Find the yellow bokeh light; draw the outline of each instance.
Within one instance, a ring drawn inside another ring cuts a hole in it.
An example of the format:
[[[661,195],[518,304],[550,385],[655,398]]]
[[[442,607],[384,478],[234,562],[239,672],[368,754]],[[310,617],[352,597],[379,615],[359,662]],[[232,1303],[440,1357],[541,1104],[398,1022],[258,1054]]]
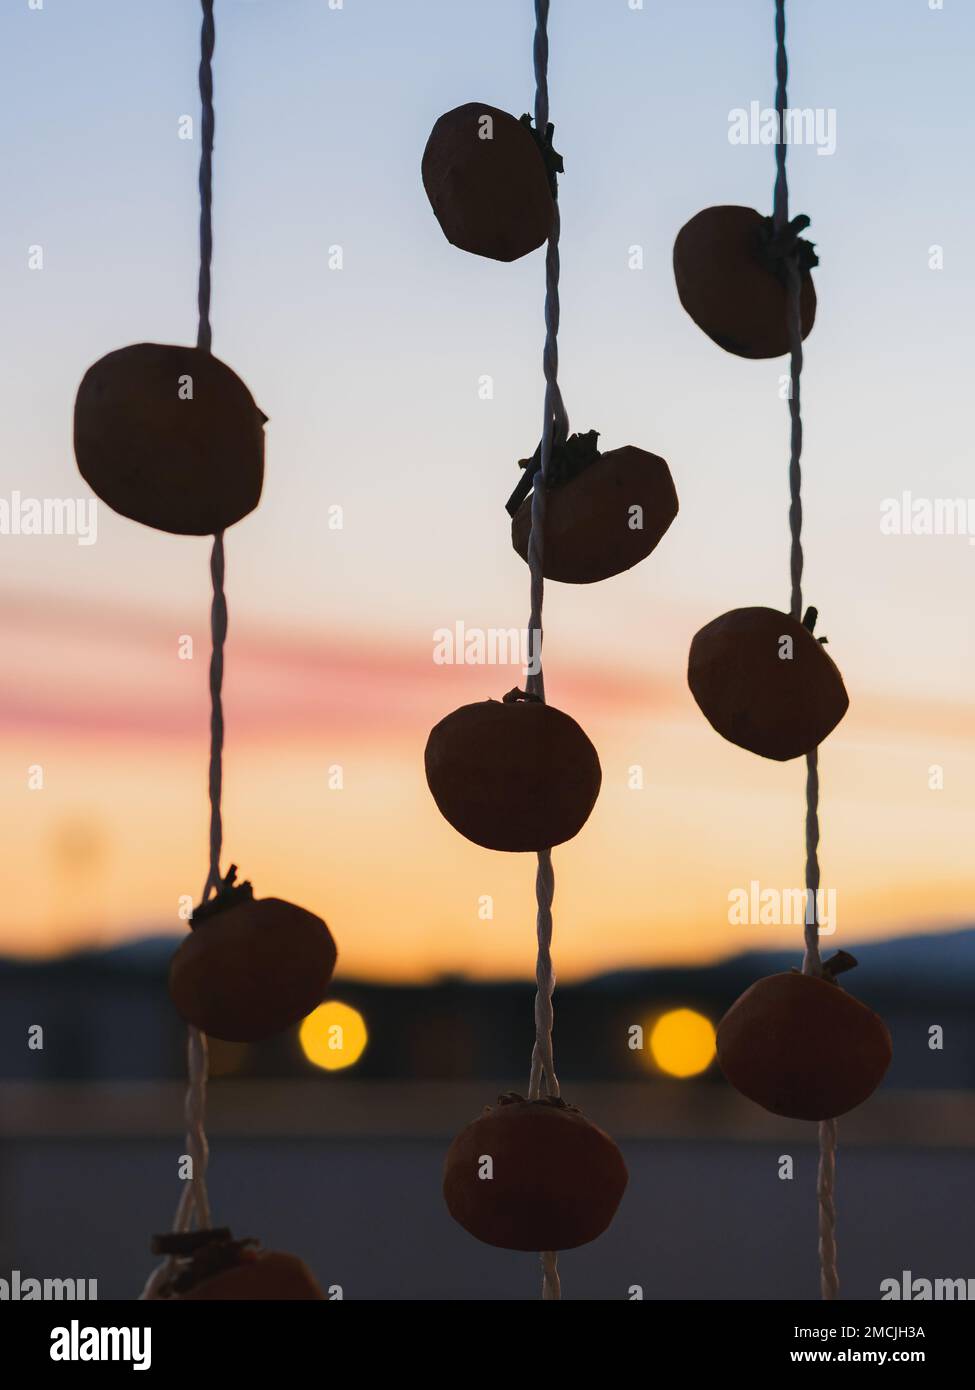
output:
[[[363,1053],[369,1038],[363,1016],[351,1006],[332,1000],[319,1006],[301,1022],[299,1040],[305,1058],[315,1066],[328,1071],[335,1071],[353,1066]]]
[[[669,1011],[660,1016],[653,1026],[650,1038],[651,1054],[658,1068],[669,1075],[681,1078],[697,1075],[706,1070],[715,1056],[715,1031],[710,1019],[686,1007]]]

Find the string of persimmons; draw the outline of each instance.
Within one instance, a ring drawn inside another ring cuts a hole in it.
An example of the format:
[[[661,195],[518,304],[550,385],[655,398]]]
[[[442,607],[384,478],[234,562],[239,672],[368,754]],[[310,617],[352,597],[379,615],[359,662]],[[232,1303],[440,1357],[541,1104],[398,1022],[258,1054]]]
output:
[[[75,404],[74,439],[79,470],[101,500],[122,516],[169,533],[213,537],[210,801],[210,874],[169,974],[171,1000],[191,1029],[190,1148],[198,1169],[171,1231],[153,1242],[166,1261],[147,1291],[150,1297],[184,1299],[321,1299],[324,1295],[304,1261],[212,1225],[205,1193],[205,1037],[252,1044],[293,1027],[325,998],[335,968],[337,949],[324,920],[284,899],[255,898],[250,884],[220,873],[224,532],[258,506],[264,481],[264,417],[243,381],[209,349],[209,309],[213,0],[203,0],[200,329],[197,347],[143,343],[110,352],[86,371]],[[550,1086],[545,1096],[505,1095],[457,1135],[446,1157],[443,1193],[452,1216],[481,1242],[518,1251],[557,1252],[591,1242],[611,1224],[627,1183],[627,1169],[614,1141]],[[430,732],[425,757],[428,784],[441,814],[466,838],[493,851],[544,854],[577,835],[593,809],[602,780],[598,754],[579,723],[538,696],[515,690],[502,700],[467,705],[446,717]],[[881,1081],[892,1051],[882,1020],[841,987],[828,961],[820,973],[786,972],[758,982],[730,1007],[717,1030],[718,1063],[735,1089],[776,1115],[828,1121],[861,1103]],[[806,620],[765,606],[728,611],[695,634],[687,677],[695,701],[719,735],[756,755],[781,761],[812,755],[848,709],[843,678]],[[589,585],[622,573],[651,555],[678,513],[677,493],[666,461],[632,444],[600,452],[593,431],[550,440],[546,468],[535,450],[508,504],[512,548],[527,562],[532,552],[532,489],[544,488],[543,573],[552,582]],[[486,103],[471,102],[439,117],[422,156],[422,183],[447,241],[467,252],[509,263],[548,243],[559,220],[552,134]],[[747,207],[717,207],[702,211],[680,230],[673,253],[678,295],[691,318],[722,348],[745,358],[768,359],[790,352],[789,284],[798,285],[803,338],[812,327],[816,301],[810,270],[816,258],[795,231]],[[194,1044],[204,1057],[194,1074]]]

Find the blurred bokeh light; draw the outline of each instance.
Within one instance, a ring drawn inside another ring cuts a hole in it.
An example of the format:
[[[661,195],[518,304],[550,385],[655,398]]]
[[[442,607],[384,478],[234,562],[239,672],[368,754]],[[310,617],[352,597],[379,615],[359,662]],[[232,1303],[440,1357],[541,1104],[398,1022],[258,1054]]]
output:
[[[299,1033],[300,1046],[307,1060],[315,1066],[328,1071],[339,1070],[353,1066],[362,1055],[369,1038],[363,1016],[350,1006],[335,1000],[323,1003],[303,1020]]]
[[[706,1070],[715,1056],[715,1031],[710,1019],[692,1009],[682,1008],[669,1011],[660,1016],[653,1025],[650,1037],[650,1049],[653,1060],[658,1068],[669,1075],[682,1078],[698,1075]]]

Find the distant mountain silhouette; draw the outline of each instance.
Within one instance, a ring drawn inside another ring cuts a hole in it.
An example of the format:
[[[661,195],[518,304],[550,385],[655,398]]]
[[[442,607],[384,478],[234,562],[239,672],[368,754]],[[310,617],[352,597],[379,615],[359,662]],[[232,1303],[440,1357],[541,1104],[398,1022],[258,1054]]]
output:
[[[165,989],[169,962],[182,934],[156,933],[119,944],[36,961],[0,960],[0,1078],[17,1080],[178,1079],[185,1074],[185,1029]],[[370,1043],[355,1073],[361,1078],[494,1079],[519,1075],[531,1044],[534,983],[528,970],[518,979],[479,981],[456,975],[422,983],[379,983],[338,976],[335,995],[361,1012],[370,1024]],[[916,934],[849,947],[861,967],[842,976],[842,986],[882,1014],[896,1039],[889,1085],[905,1088],[963,1088],[975,1085],[975,1025],[971,1005],[975,980],[975,927],[926,935]],[[716,1022],[740,994],[762,976],[797,967],[801,962],[801,934],[793,928],[783,949],[746,951],[715,963],[621,970],[558,986],[556,1015],[561,1068],[576,1080],[645,1077],[647,1064],[626,1044],[630,1029],[669,1008],[692,1007]],[[243,1078],[302,1077],[309,1073],[292,1030],[248,1050],[235,1075]],[[45,1049],[35,1052],[22,1046],[29,1028],[40,1020],[45,1024]],[[930,1025],[941,1025],[951,1044],[934,1054],[929,1046]],[[699,1084],[720,1084],[720,1073],[711,1067]]]
[[[871,989],[895,987],[909,994],[911,988],[971,988],[975,978],[975,926],[943,932],[911,935],[841,946],[856,958],[861,969],[843,978],[857,994],[857,979],[869,980]],[[638,988],[653,980],[658,986],[663,975],[683,980],[754,979],[800,966],[802,957],[801,932],[795,931],[796,940],[789,949],[747,951],[708,965],[629,969],[602,974],[589,981],[592,986],[609,990]],[[824,960],[840,947],[831,945],[832,938],[822,938],[821,951]]]
[[[975,978],[975,926],[928,934],[919,933],[849,946],[844,940],[843,949],[853,954],[873,982],[911,979],[928,984],[943,984],[949,979],[971,983]],[[659,981],[662,976],[680,978],[745,975],[751,978],[791,969],[802,963],[801,931],[794,930],[795,940],[781,950],[758,949],[742,952],[705,965],[683,964],[629,968],[598,974],[575,986],[602,989],[639,988],[643,982]],[[181,935],[155,933],[105,948],[84,949],[43,963],[69,969],[73,966],[130,970],[150,975],[166,968]],[[28,968],[36,962],[0,958],[0,967],[16,964]],[[822,939],[822,957],[827,958],[835,949],[830,938]],[[524,980],[503,979],[479,984],[524,985]],[[450,983],[463,987],[464,976],[451,976]]]

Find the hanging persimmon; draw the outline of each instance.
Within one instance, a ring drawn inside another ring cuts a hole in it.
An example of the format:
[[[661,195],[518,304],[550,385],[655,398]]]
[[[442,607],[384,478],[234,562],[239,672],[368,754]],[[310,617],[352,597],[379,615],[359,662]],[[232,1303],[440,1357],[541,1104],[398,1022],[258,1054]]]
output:
[[[192,535],[214,534],[234,524],[258,505],[263,485],[265,417],[245,384],[227,365],[201,348],[144,343],[113,351],[89,366],[78,389],[74,417],[74,445],[79,471],[101,500],[120,514],[165,532]]]
[[[520,119],[489,105],[475,102],[452,109],[437,120],[425,147],[421,167],[423,186],[447,240],[462,250],[508,263],[543,245],[552,230],[556,209],[546,162],[559,169],[561,163],[550,147],[550,135],[540,144],[527,116]]]
[[[882,1081],[892,1057],[891,1036],[880,1017],[836,983],[835,974],[857,963],[845,953],[839,953],[840,959],[825,963],[823,977],[792,972],[777,974],[756,982],[732,1005],[719,1024],[716,1043],[719,1064],[726,1078],[738,1091],[772,1113],[802,1120],[827,1120],[842,1115],[867,1099]]]
[[[601,770],[596,750],[583,730],[570,716],[524,692],[513,689],[502,701],[488,700],[461,707],[444,718],[431,730],[424,753],[427,783],[442,815],[462,835],[487,849],[516,852],[541,851],[573,838],[588,819],[600,790]]]
[[[598,451],[596,430],[570,437],[562,447],[553,451],[546,476],[543,572],[546,579],[578,584],[594,583],[630,569],[652,552],[678,513],[678,497],[665,460],[630,444],[602,454]],[[526,562],[532,523],[532,496],[525,496],[512,512],[512,544]],[[537,462],[537,451],[534,459],[520,461],[527,474],[508,506],[524,491],[524,483],[540,475],[527,473]]]
[[[813,751],[844,716],[850,702],[840,672],[810,629],[815,620],[815,610],[810,608],[803,623],[783,612],[764,607],[750,607],[729,611],[705,626],[693,638],[689,654],[688,681],[692,694],[713,728],[727,740],[764,757],[784,761]]]
[[[455,1137],[445,1159],[443,1193],[451,1216],[473,1236],[490,1245],[522,1251],[557,1251],[573,1248],[594,1240],[610,1226],[629,1179],[620,1149],[607,1134],[583,1116],[580,1110],[555,1097],[531,1101],[513,1093],[501,1097]]]
[[[797,216],[779,235],[774,232],[772,220],[747,207],[721,206],[704,209],[682,227],[675,241],[673,259],[677,289],[681,304],[698,326],[721,347],[734,354],[752,359],[777,357],[790,352],[786,259],[797,255],[800,278],[800,313],[802,338],[806,337],[815,324],[816,294],[810,271],[819,262],[812,245],[797,234],[809,224],[808,216]]]
[[[324,1294],[307,1265],[299,1258],[288,1253],[262,1250],[254,1239],[234,1240],[226,1227],[209,1230],[175,1233],[155,1237],[152,1244],[153,1253],[171,1256],[175,1266],[167,1282],[160,1286],[159,1298],[185,1301],[300,1301],[323,1300]]]
[[[186,1021],[212,1037],[233,1042],[254,1042],[267,1038],[296,1024],[323,1001],[335,967],[338,950],[325,922],[307,910],[277,898],[255,899],[249,882],[233,887],[236,870],[232,867],[219,893],[193,911],[191,931],[175,953],[169,970],[169,993],[176,1008]]]

